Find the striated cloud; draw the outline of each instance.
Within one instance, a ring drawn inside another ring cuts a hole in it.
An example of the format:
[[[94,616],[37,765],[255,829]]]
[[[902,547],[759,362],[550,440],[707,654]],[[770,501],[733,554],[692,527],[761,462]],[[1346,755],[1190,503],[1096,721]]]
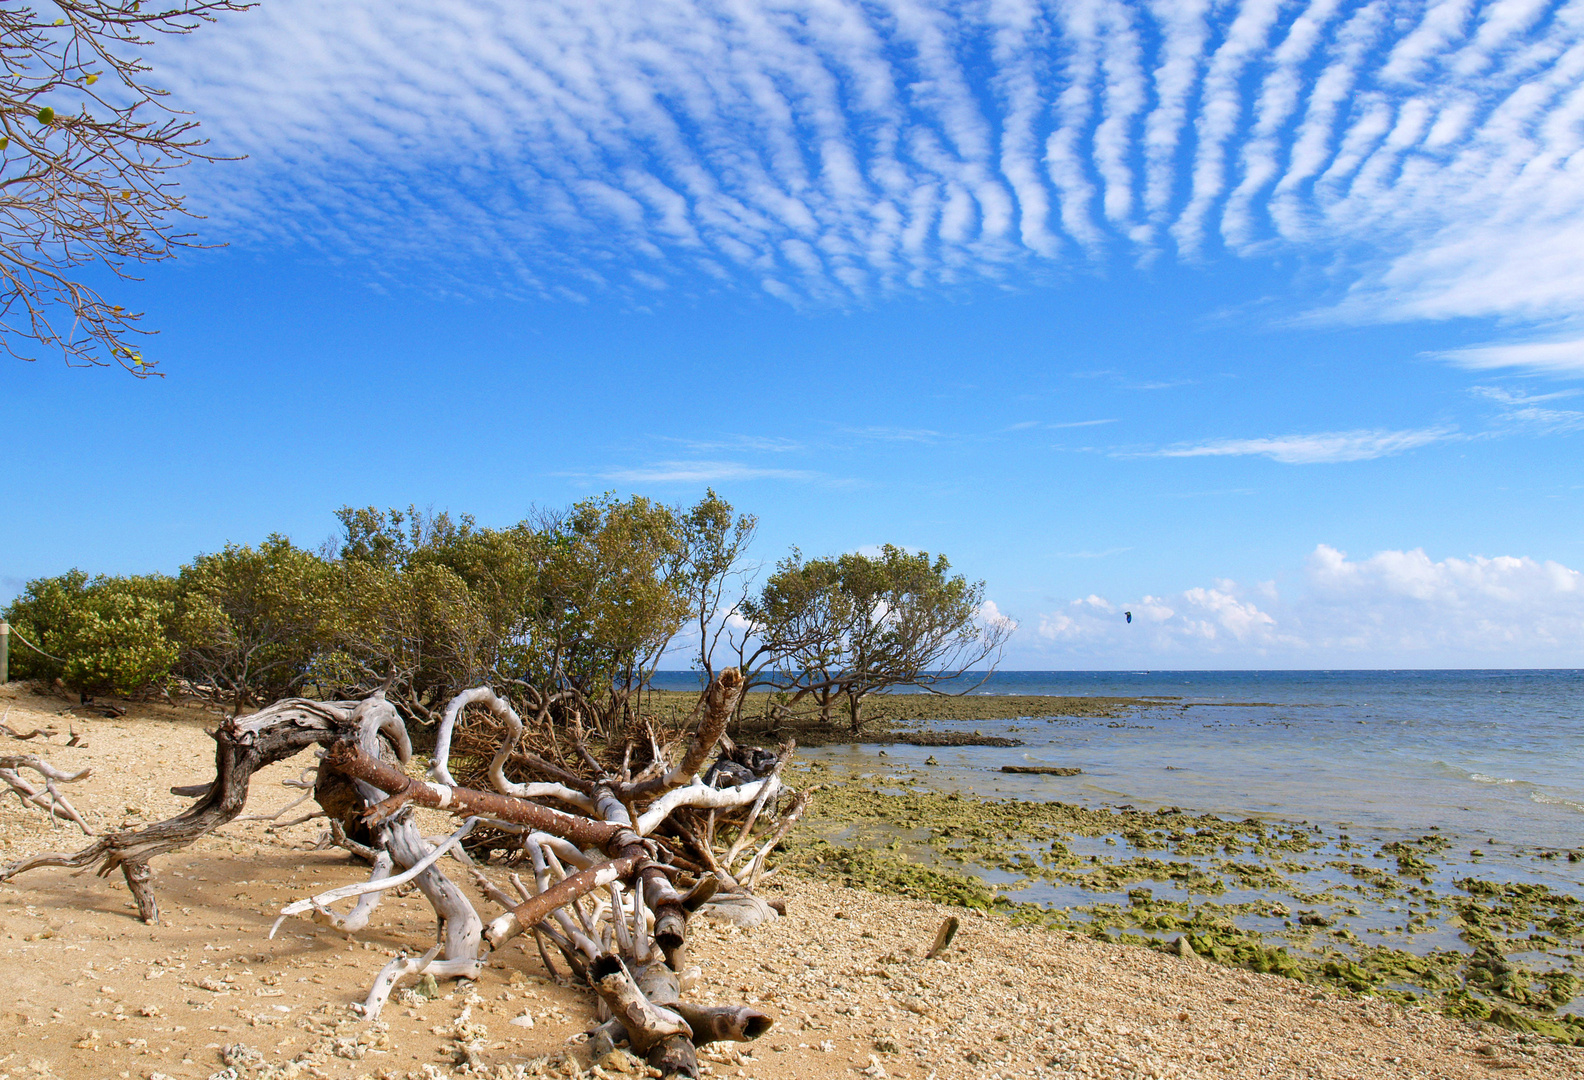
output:
[[[503,291],[575,301],[610,292],[644,303],[668,291],[750,290],[802,305],[843,305],[897,292],[981,280],[1022,281],[1046,267],[1294,251],[1348,271],[1340,315],[1360,319],[1496,315],[1538,320],[1573,317],[1584,299],[1584,5],[1510,0],[1446,3],[1376,0],[995,0],[971,5],[938,0],[539,0],[460,0],[440,5],[409,0],[278,1],[153,48],[159,78],[202,115],[214,151],[248,159],[182,177],[217,239],[298,243],[403,280],[411,260],[457,264],[451,286],[461,295]],[[1455,362],[1580,371],[1576,343],[1462,350]]]

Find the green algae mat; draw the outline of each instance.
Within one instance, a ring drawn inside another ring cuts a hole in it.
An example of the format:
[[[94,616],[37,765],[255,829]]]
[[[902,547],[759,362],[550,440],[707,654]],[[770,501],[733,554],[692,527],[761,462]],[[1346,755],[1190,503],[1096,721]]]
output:
[[[1471,848],[1433,831],[1417,836],[1355,835],[1303,822],[1223,818],[1179,810],[1090,809],[1065,803],[990,799],[929,791],[920,772],[842,772],[817,763],[802,763],[792,783],[822,785],[802,825],[787,842],[779,862],[793,872],[877,891],[1000,912],[1016,921],[1122,942],[1161,946],[1184,937],[1200,956],[1224,964],[1407,1002],[1584,1046],[1584,905],[1575,886],[1584,852]]]

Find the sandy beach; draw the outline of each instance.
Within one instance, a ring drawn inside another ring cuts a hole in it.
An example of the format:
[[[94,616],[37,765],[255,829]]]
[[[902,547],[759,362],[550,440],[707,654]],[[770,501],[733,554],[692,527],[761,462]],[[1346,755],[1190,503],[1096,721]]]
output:
[[[758,1042],[706,1051],[701,1060],[713,1076],[779,1078],[854,1075],[906,1077],[1353,1077],[1576,1076],[1584,1072],[1584,1050],[1363,995],[1350,995],[1137,946],[1097,942],[1066,931],[1014,926],[998,915],[885,896],[789,875],[771,884],[787,904],[788,917],[750,931],[694,920],[691,950],[704,975],[696,993],[706,1000],[756,1003],[779,1019]],[[387,900],[356,940],[303,920],[289,921],[269,940],[280,906],[321,889],[360,880],[366,872],[340,850],[313,850],[321,832],[317,821],[277,830],[260,821],[239,821],[153,865],[165,922],[143,926],[120,880],[43,868],[0,887],[0,936],[10,993],[0,1019],[0,1078],[223,1078],[585,1075],[590,1064],[580,1036],[593,1021],[593,995],[551,982],[531,945],[498,952],[477,984],[441,983],[436,1000],[406,995],[370,1025],[349,1010],[390,955],[423,951],[433,938],[433,917],[419,896]],[[61,712],[68,702],[0,687],[0,708],[12,729],[57,728],[59,735],[25,741],[0,737],[0,754],[38,753],[64,769],[92,768],[90,777],[62,788],[96,830],[158,821],[186,807],[169,789],[212,776],[212,745],[199,710],[139,705],[117,720]],[[0,861],[82,846],[81,835],[10,799],[0,805]],[[246,814],[270,814],[299,794],[279,782],[297,777],[307,758],[275,765],[256,777]],[[963,928],[943,957],[922,957],[942,920],[954,914]],[[486,1046],[475,1065],[457,1066],[459,1035]],[[633,1059],[617,1059],[600,1072],[637,1067]]]

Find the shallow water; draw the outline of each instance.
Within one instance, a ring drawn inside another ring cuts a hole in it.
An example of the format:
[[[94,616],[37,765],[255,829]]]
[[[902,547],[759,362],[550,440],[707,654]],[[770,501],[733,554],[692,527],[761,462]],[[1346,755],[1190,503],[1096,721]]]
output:
[[[800,758],[868,791],[949,793],[1150,813],[1168,806],[1225,819],[1288,823],[1277,831],[1307,836],[1307,843],[1265,855],[1162,853],[1157,842],[1138,835],[1063,835],[1064,845],[1085,865],[1121,867],[1154,857],[1192,866],[1213,891],[1190,890],[1186,874],[1136,874],[1123,889],[1041,863],[1048,835],[1006,835],[999,855],[964,856],[956,866],[981,878],[1007,898],[1065,913],[1071,922],[1153,937],[1175,936],[1171,922],[1153,930],[1155,912],[1202,912],[1303,955],[1360,958],[1373,948],[1469,957],[1473,945],[1459,911],[1473,917],[1469,880],[1522,888],[1539,884],[1564,898],[1584,895],[1584,672],[1563,672],[1165,673],[1148,675],[1013,673],[986,688],[1007,693],[1155,697],[1122,718],[1029,717],[1008,721],[934,722],[930,728],[1018,738],[1026,745],[1011,748],[849,744],[799,750]],[[1552,970],[1584,971],[1584,943],[1571,928],[1551,935],[1541,914],[1507,924],[1500,947],[1533,978]],[[933,815],[844,825],[837,813],[829,839],[841,845],[881,848],[893,843],[921,863],[951,867],[953,845],[929,841]],[[1082,768],[1074,777],[1000,773],[1002,765],[1056,765]],[[1394,849],[1403,844],[1423,857],[1412,870],[1399,866]],[[1243,880],[1236,866],[1263,860],[1268,873]],[[1584,998],[1576,997],[1560,1011],[1584,1015]],[[1425,992],[1410,980],[1399,989]]]
[[[1584,671],[998,673],[980,692],[1175,698],[1142,708],[1124,720],[1043,718],[934,724],[934,728],[1013,736],[1026,742],[1018,748],[885,746],[891,767],[927,767],[929,787],[992,796],[1064,801],[1093,806],[1129,804],[1145,809],[1173,805],[1230,816],[1265,816],[1362,829],[1421,832],[1434,825],[1465,840],[1519,848],[1584,849]],[[801,756],[835,765],[874,766],[874,746],[838,745],[799,751]],[[1001,765],[1076,765],[1084,774],[1071,778],[1001,774]]]
[[[1466,1008],[1458,987],[1477,990],[1489,1006],[1520,1005],[1539,1018],[1584,1014],[1579,975],[1584,974],[1584,927],[1579,918],[1584,890],[1584,863],[1555,850],[1486,841],[1477,844],[1435,827],[1426,832],[1300,823],[1274,815],[1239,817],[1130,806],[1081,809],[1071,800],[964,798],[930,792],[936,769],[899,767],[888,750],[845,748],[842,768],[810,763],[794,767],[799,780],[827,786],[805,828],[803,869],[870,887],[977,904],[957,887],[884,866],[919,866],[978,877],[1001,899],[1045,911],[1036,921],[1139,941],[1194,934],[1194,948],[1209,947],[1222,962],[1265,964],[1256,954],[1222,954],[1237,938],[1215,937],[1228,926],[1294,958],[1254,969],[1292,971],[1292,963],[1353,989],[1372,987],[1420,998],[1446,996],[1447,1008]],[[854,864],[837,853],[842,849],[865,849],[882,861]],[[1510,973],[1500,988],[1493,980],[1492,956]]]

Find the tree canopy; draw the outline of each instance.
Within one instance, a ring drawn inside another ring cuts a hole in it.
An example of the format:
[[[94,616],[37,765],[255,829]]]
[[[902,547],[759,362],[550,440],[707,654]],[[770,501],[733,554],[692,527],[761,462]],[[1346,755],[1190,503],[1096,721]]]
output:
[[[951,574],[948,559],[887,544],[874,556],[854,552],[833,558],[806,560],[797,549],[779,563],[758,596],[745,602],[744,613],[758,642],[759,680],[795,694],[793,700],[814,694],[827,718],[834,700],[845,698],[853,731],[861,729],[863,698],[876,691],[904,685],[931,691],[982,664],[993,667],[1013,626],[1007,619],[982,616],[985,584]]]
[[[970,583],[943,558],[888,545],[878,553],[807,559],[795,548],[755,591],[747,551],[758,522],[710,491],[692,507],[608,494],[533,513],[507,528],[481,527],[472,517],[347,505],[336,512],[341,535],[315,553],[279,535],[197,556],[173,576],[89,577],[80,571],[34,581],[5,614],[23,635],[52,656],[19,652],[17,675],[56,681],[85,694],[155,693],[174,683],[240,707],[285,695],[362,696],[380,690],[408,716],[423,719],[461,690],[483,683],[505,688],[538,715],[572,711],[604,738],[616,738],[641,712],[639,699],[663,657],[685,655],[709,678],[718,644],[728,634],[749,681],[815,700],[828,721],[839,702],[856,730],[865,696],[895,686],[938,690],[968,668],[995,663],[1011,623],[984,615],[983,583]]]

